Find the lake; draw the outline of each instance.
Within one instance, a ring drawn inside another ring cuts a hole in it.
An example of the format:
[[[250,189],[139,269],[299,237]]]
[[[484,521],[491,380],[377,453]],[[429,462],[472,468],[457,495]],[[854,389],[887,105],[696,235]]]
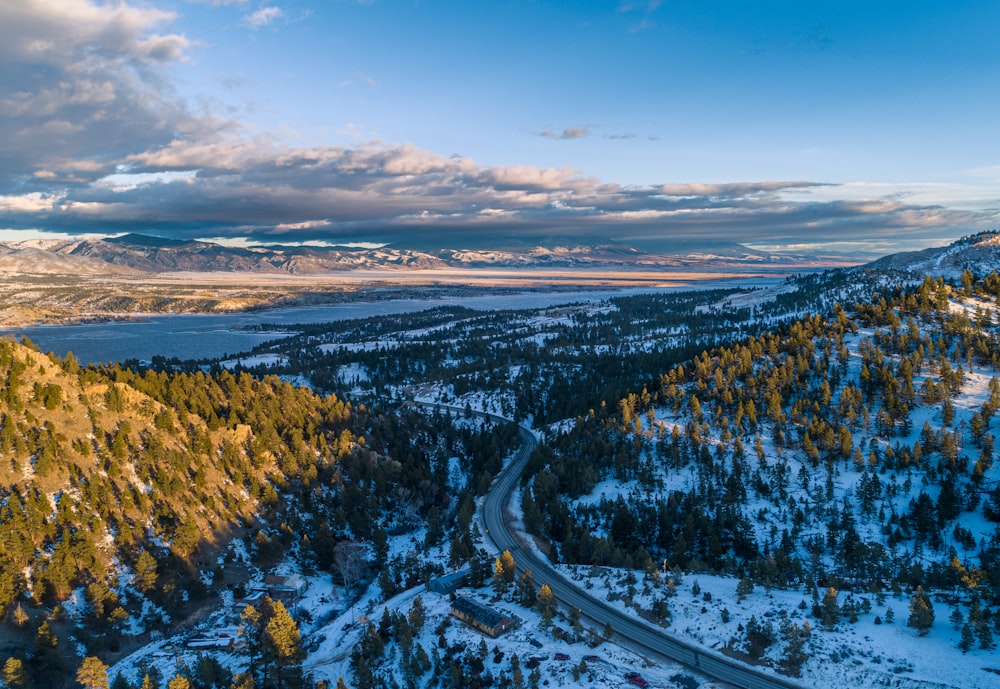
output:
[[[246,351],[263,342],[279,338],[281,334],[248,332],[242,329],[261,324],[287,325],[345,320],[414,312],[441,306],[458,305],[479,310],[532,309],[576,302],[595,302],[614,297],[648,293],[737,286],[773,284],[779,280],[755,278],[749,281],[720,280],[660,288],[647,287],[618,290],[599,290],[556,292],[525,292],[475,296],[444,296],[437,298],[397,299],[289,308],[247,313],[197,315],[193,314],[152,315],[133,320],[69,325],[43,325],[2,332],[28,336],[43,351],[65,356],[70,350],[83,364],[122,361],[127,359],[150,360],[157,355],[182,359],[216,359]]]

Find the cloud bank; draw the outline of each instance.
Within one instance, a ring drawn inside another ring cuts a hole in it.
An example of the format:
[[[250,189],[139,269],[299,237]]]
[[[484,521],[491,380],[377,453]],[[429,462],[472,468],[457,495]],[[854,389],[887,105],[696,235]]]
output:
[[[837,186],[808,181],[769,181],[722,184],[658,184],[622,187],[561,167],[487,166],[460,156],[443,156],[414,146],[375,142],[354,146],[291,147],[271,139],[247,137],[238,122],[198,113],[174,93],[168,67],[197,48],[194,42],[170,29],[175,15],[146,5],[96,4],[87,0],[26,0],[0,5],[0,140],[5,141],[0,163],[0,227],[79,233],[134,231],[179,237],[261,238],[279,241],[382,242],[398,245],[531,244],[552,241],[595,244],[620,241],[653,246],[676,239],[714,239],[773,245],[880,240],[919,244],[936,243],[945,231],[957,234],[987,225],[994,217],[895,195],[837,195]],[[246,17],[251,26],[264,26],[282,16],[277,7],[264,7]],[[579,139],[589,134],[583,127],[540,133],[552,139]]]

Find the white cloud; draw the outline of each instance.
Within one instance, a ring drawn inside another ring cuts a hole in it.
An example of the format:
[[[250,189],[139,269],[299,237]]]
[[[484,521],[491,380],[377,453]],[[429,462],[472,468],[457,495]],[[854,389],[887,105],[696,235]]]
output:
[[[554,190],[578,188],[582,186],[589,186],[593,181],[581,180],[574,169],[568,168],[541,168],[530,166],[503,166],[483,169],[480,173],[480,178],[483,182],[495,187],[504,189],[511,188],[533,188]]]
[[[568,127],[559,132],[547,129],[538,133],[540,137],[556,140],[570,140],[586,138],[589,134],[588,128],[583,127]]]
[[[173,13],[149,7],[133,7],[125,2],[96,4],[90,0],[22,0],[0,4],[0,56],[9,59],[31,58],[31,62],[65,66],[68,56],[83,58],[75,65],[85,70],[110,59],[93,50],[84,55],[78,52],[82,46],[98,46],[119,58],[166,60],[176,59],[180,50],[189,45],[187,39],[177,34],[156,35],[151,33],[153,28],[172,21],[175,17]]]
[[[52,210],[61,199],[61,195],[33,192],[28,194],[16,195],[8,195],[0,196],[0,214],[16,214],[25,213],[29,214]]]
[[[0,139],[8,143],[0,160],[0,193],[17,189],[24,180],[60,180],[77,183],[106,173],[129,152],[162,145],[175,131],[196,129],[201,125],[175,98],[162,66],[184,58],[192,44],[185,36],[168,30],[176,15],[150,6],[134,6],[126,2],[98,3],[92,0],[21,0],[17,2],[0,2]]]
[[[360,72],[356,72],[349,77],[338,82],[338,87],[347,88],[357,86],[371,90],[379,89],[379,83],[371,76]]]
[[[309,229],[328,228],[333,224],[328,220],[322,219],[324,220],[311,220],[293,223],[282,223],[277,225],[275,229],[282,231],[304,230]]]
[[[810,182],[798,181],[775,181],[771,182],[745,183],[704,183],[666,184],[658,187],[664,195],[683,197],[725,196],[746,196],[801,189],[810,190],[816,187],[827,186]]]
[[[276,6],[263,7],[252,13],[244,17],[244,23],[253,28],[261,28],[270,25],[275,21],[284,17],[285,13],[282,9]]]
[[[167,172],[143,173],[119,173],[108,176],[94,182],[94,187],[104,187],[116,192],[130,191],[139,187],[155,184],[165,184],[181,182],[186,183],[194,183],[198,171],[165,171]]]

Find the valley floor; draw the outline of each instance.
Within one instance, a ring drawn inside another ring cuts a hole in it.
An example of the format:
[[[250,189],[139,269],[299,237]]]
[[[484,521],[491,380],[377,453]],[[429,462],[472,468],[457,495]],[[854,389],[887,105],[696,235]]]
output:
[[[282,273],[184,272],[147,275],[84,276],[0,274],[0,328],[11,329],[29,325],[73,323],[130,318],[147,314],[202,313],[225,313],[385,298],[384,290],[400,291],[396,298],[418,297],[431,290],[477,294],[493,290],[541,290],[555,292],[568,290],[640,288],[663,289],[699,288],[708,284],[739,282],[740,286],[774,282],[788,273],[764,270],[738,270],[715,272],[684,270],[617,271],[602,269],[583,270],[503,269],[468,268],[409,270],[390,269],[346,271],[319,275],[297,275]]]

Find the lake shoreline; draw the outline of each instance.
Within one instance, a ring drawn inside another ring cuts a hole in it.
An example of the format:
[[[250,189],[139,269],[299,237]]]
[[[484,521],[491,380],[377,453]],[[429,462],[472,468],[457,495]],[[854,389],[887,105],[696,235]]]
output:
[[[441,306],[460,306],[481,310],[494,310],[546,308],[576,302],[592,302],[639,294],[727,288],[755,289],[781,284],[782,279],[753,277],[749,279],[720,279],[658,287],[650,286],[610,289],[500,289],[486,290],[465,288],[414,290],[383,289],[354,293],[358,298],[329,303],[316,303],[220,313],[128,313],[119,317],[72,323],[64,322],[0,328],[0,335],[18,338],[25,335],[43,351],[63,356],[71,351],[82,364],[116,362],[129,360],[150,361],[157,356],[187,360],[215,360],[246,352],[263,342],[280,338],[282,334],[255,327],[262,325],[287,327],[293,334],[295,325],[366,318],[416,312]]]

